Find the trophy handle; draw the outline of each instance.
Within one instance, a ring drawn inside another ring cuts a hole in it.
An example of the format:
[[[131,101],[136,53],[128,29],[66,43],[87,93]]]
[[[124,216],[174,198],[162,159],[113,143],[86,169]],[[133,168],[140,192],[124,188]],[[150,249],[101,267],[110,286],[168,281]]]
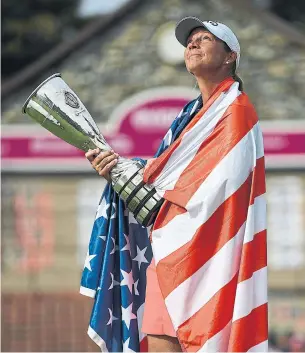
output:
[[[112,183],[114,189],[119,195],[124,202],[129,211],[133,214],[135,218],[142,226],[147,227],[153,223],[160,208],[164,200],[161,196],[159,196],[154,186],[144,183],[143,178],[144,166],[140,163],[136,163],[125,171],[116,181]]]

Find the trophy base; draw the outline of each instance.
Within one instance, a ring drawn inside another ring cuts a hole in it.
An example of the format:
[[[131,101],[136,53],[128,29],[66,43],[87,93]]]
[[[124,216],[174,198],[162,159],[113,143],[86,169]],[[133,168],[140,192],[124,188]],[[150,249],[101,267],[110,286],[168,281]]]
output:
[[[143,182],[143,166],[140,164],[136,164],[134,168],[130,168],[122,175],[119,178],[113,185],[114,190],[118,193],[120,197],[125,203],[128,209],[134,216],[138,223],[145,227],[149,226],[153,223],[160,208],[164,200],[163,198],[158,195],[154,187]]]

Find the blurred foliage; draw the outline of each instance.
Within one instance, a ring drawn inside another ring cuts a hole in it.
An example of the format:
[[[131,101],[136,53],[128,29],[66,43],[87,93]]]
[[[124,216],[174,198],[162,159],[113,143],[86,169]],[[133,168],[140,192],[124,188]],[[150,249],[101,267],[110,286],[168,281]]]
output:
[[[76,34],[78,29],[83,25],[85,21],[77,18],[76,11],[78,4],[78,0],[29,0],[25,1],[15,0],[3,0],[2,4],[2,45],[2,77],[7,78],[44,54],[63,40],[73,38]]]
[[[273,0],[272,3],[272,11],[274,11],[277,15],[281,17],[287,21],[292,23],[295,27],[305,33],[305,1],[303,0]]]
[[[2,62],[1,66],[2,70],[2,77],[6,79],[32,62],[64,40],[69,40],[77,35],[78,30],[89,20],[80,19],[77,15],[77,8],[79,4],[79,0],[3,0],[1,5],[2,7],[2,21],[1,25],[2,31]],[[271,0],[271,10],[281,17],[290,22],[305,34],[305,0]],[[203,0],[196,0],[199,2]]]

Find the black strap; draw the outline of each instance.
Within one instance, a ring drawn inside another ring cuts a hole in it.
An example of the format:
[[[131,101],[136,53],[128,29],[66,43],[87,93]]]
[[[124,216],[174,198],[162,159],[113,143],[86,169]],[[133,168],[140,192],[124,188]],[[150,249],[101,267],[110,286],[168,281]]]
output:
[[[154,188],[147,193],[147,194],[141,201],[138,205],[133,213],[134,213],[134,217],[136,218],[141,209],[145,204],[147,200],[153,196],[156,192],[156,189]]]
[[[127,199],[126,202],[127,208],[129,203],[135,195],[145,184],[145,183],[142,179],[142,182],[138,185],[136,187],[130,194]],[[128,184],[131,179],[129,179],[129,181],[125,184]]]

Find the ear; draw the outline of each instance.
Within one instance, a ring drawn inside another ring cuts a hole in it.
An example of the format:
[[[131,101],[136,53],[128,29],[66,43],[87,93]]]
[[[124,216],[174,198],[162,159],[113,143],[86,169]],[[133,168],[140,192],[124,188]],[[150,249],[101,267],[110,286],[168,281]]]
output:
[[[236,60],[237,58],[237,54],[235,52],[231,51],[232,52],[227,53],[225,60],[225,64],[228,65],[233,64]]]

